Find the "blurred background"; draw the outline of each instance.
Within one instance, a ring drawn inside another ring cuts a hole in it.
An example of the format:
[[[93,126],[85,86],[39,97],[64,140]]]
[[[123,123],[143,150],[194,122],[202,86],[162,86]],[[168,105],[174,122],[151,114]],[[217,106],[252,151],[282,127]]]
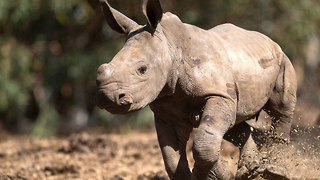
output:
[[[135,129],[153,128],[154,124],[152,112],[147,107],[141,111],[124,116],[112,115],[107,112],[96,107],[94,102],[96,69],[103,63],[109,62],[124,44],[125,37],[113,31],[104,20],[98,0],[1,0],[0,5],[0,129],[15,133],[23,133],[38,137],[45,137],[71,133],[87,127],[96,126],[106,127],[107,131],[125,133]],[[317,113],[320,107],[320,5],[320,0],[298,0],[292,1],[262,0],[161,0],[164,11],[169,11],[179,16],[182,21],[206,29],[228,22],[246,29],[255,30],[265,34],[278,43],[291,60],[295,68],[298,78],[298,102],[305,105],[305,110],[315,107]],[[141,13],[141,0],[109,0],[110,4],[115,8],[140,24],[146,24],[146,20]]]

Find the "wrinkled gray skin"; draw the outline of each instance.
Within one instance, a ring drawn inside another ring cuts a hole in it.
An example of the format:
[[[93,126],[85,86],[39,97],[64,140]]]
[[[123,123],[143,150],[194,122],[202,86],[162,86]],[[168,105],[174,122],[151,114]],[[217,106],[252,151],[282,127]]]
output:
[[[110,63],[101,65],[97,72],[97,87],[96,102],[99,107],[115,114],[124,114],[142,109],[149,104],[154,114],[158,138],[166,169],[170,179],[179,179],[183,180],[194,179],[200,180],[207,179],[229,179],[233,178],[221,158],[220,151],[223,138],[240,147],[241,153],[236,179],[249,179],[255,177],[259,174],[263,174],[273,179],[289,179],[286,164],[282,162],[283,158],[271,158],[276,154],[281,152],[281,148],[287,144],[296,100],[296,76],[292,65],[287,57],[278,45],[267,37],[257,32],[244,30],[231,24],[225,24],[206,30],[181,22],[178,17],[170,13],[163,14],[159,0],[142,0],[142,9],[148,23],[144,26],[139,25],[114,9],[104,0],[100,0],[105,17],[110,27],[116,31],[128,35],[124,46]],[[262,161],[257,152],[259,151],[252,137],[251,130],[245,121],[257,117],[262,109],[274,117],[268,141],[269,159]],[[188,166],[186,155],[186,143],[193,128],[197,128],[193,144],[193,154],[195,163],[192,173]]]

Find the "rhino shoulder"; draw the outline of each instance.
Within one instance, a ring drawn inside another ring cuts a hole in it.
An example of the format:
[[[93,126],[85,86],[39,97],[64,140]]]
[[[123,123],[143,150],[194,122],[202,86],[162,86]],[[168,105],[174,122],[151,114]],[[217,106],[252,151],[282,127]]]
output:
[[[160,23],[161,24],[164,26],[168,25],[168,23],[170,27],[170,24],[174,23],[177,24],[182,24],[182,23],[178,16],[170,12],[165,12],[167,13],[164,13]]]

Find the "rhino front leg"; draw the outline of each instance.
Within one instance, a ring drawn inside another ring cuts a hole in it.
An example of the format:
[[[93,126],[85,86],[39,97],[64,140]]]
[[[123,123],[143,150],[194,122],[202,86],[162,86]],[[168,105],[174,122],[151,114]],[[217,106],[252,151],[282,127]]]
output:
[[[187,127],[183,129],[174,129],[178,127],[175,127],[172,123],[165,121],[159,120],[161,119],[155,116],[155,124],[159,143],[163,157],[166,170],[171,180],[191,180],[191,174],[188,163],[186,155],[186,144],[190,134],[192,130],[192,127]]]
[[[212,97],[207,101],[202,117],[201,121],[194,138],[193,154],[195,161],[193,172],[193,177],[197,180],[226,180],[231,178],[231,175],[227,167],[221,158],[220,154],[221,144],[224,136],[227,131],[234,125],[236,116],[236,105],[232,100],[221,97]]]

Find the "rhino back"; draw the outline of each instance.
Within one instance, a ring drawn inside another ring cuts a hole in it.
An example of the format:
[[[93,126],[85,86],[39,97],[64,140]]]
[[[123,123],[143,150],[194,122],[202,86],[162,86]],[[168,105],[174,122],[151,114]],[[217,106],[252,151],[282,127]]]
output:
[[[225,56],[230,62],[236,88],[238,108],[238,116],[242,116],[244,118],[252,116],[260,110],[268,100],[271,94],[277,78],[279,74],[283,56],[285,56],[280,47],[268,37],[260,33],[243,29],[231,24],[223,24],[208,30],[211,32],[219,36],[221,40],[221,46],[223,47]]]

